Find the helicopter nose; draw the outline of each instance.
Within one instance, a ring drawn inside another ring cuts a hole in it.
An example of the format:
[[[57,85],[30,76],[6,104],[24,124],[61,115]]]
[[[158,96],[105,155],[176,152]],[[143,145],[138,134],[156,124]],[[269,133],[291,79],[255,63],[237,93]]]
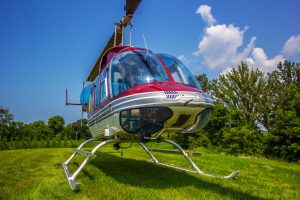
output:
[[[208,122],[212,114],[213,109],[211,108],[207,108],[205,109],[199,113],[196,119],[196,123],[191,127],[184,132],[188,133],[195,133],[200,131]]]
[[[132,109],[124,110],[120,113],[120,119],[121,125],[123,129],[130,133],[137,134],[144,132],[148,134],[150,134],[154,133],[163,128],[164,124],[164,122],[168,120],[173,114],[172,110],[166,107],[142,107],[140,108],[136,108]]]

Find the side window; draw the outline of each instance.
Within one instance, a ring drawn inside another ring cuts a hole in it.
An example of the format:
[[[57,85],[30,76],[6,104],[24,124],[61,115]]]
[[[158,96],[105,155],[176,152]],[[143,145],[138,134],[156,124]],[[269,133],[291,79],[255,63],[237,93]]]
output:
[[[88,111],[88,112],[92,112],[94,109],[94,105],[93,94],[92,91],[89,95]]]
[[[107,70],[105,69],[101,75],[100,83],[101,99],[101,103],[105,98],[106,100],[107,94]]]
[[[91,85],[86,86],[81,93],[80,100],[80,101],[83,106],[83,111],[87,112],[91,112],[93,109],[93,94],[94,86],[93,84],[89,84]]]
[[[177,82],[185,83],[185,81],[183,77],[182,72],[178,66],[178,64],[173,60],[169,59],[165,57],[162,57],[163,60],[166,65],[169,69],[176,83]]]
[[[95,95],[95,106],[96,108],[99,107],[100,103],[100,78],[98,78],[96,82],[96,87],[94,91],[95,92],[94,97]]]

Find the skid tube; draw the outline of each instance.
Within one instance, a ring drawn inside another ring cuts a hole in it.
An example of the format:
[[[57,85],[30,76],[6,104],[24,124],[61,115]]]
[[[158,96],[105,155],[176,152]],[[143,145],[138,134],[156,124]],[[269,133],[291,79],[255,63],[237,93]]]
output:
[[[231,175],[224,176],[212,173],[206,172],[201,171],[195,163],[190,159],[188,155],[178,144],[171,140],[165,139],[164,139],[160,141],[163,141],[170,144],[171,144],[177,148],[191,165],[194,169],[195,170],[191,170],[189,169],[176,166],[163,163],[158,161],[153,155],[147,147],[141,142],[139,142],[140,145],[146,152],[151,158],[151,162],[155,164],[173,168],[184,171],[191,172],[199,174],[206,176],[221,178],[226,179],[232,179],[238,176],[239,172],[240,171],[235,171],[230,174]]]
[[[75,149],[73,154],[70,156],[68,160],[63,163],[62,164],[63,167],[69,183],[72,190],[79,190],[80,188],[80,184],[79,182],[75,182],[75,179],[84,167],[90,160],[96,152],[98,150],[102,147],[108,144],[116,142],[120,142],[120,140],[118,139],[110,139],[103,141],[100,139],[93,138],[83,142],[79,147]],[[178,144],[173,141],[166,139],[162,139],[164,140],[160,140],[168,143],[171,144],[177,148],[192,166],[194,170],[189,169],[171,165],[160,162],[151,154],[150,150],[146,147],[144,143],[140,142],[139,143],[140,145],[146,152],[151,158],[151,162],[155,164],[173,168],[189,172],[197,173],[202,175],[220,178],[227,179],[231,179],[236,177],[239,173],[239,171],[235,171],[230,174],[231,175],[225,176],[201,171],[195,163],[190,159],[188,155]],[[78,154],[81,154],[86,157],[85,159],[75,172],[71,174],[68,168],[68,166],[73,158]],[[94,141],[98,141],[101,142],[91,151],[89,151],[81,150],[82,147],[87,144]]]
[[[119,139],[111,139],[103,141],[99,139],[93,138],[83,142],[78,148],[74,150],[74,153],[70,156],[68,160],[63,163],[62,164],[63,167],[68,181],[70,185],[72,190],[79,190],[80,186],[80,184],[79,182],[75,182],[75,178],[77,177],[80,172],[93,156],[96,152],[99,149],[107,144],[115,142],[119,142]],[[87,157],[85,159],[82,163],[78,168],[73,174],[71,174],[68,168],[68,166],[71,161],[77,154],[81,154]],[[94,141],[100,141],[101,143],[96,146],[92,151],[89,151],[81,150],[82,147],[87,144]]]

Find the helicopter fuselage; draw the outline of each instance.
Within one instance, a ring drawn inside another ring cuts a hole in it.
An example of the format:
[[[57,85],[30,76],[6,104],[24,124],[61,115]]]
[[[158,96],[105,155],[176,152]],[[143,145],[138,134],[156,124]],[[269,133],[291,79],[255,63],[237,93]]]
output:
[[[101,71],[95,81],[82,92],[81,101],[83,107],[88,113],[88,126],[91,132],[94,137],[103,136],[110,137],[116,135],[122,138],[132,138],[132,136],[150,138],[160,135],[164,132],[173,133],[177,132],[190,133],[198,132],[208,122],[214,105],[212,99],[198,87],[192,84],[188,84],[191,78],[183,75],[185,68],[175,69],[173,64],[169,66],[163,61],[162,57],[153,54],[146,50],[130,47],[114,48],[118,51],[112,54],[106,53],[107,57],[104,62],[105,67],[100,67]],[[173,76],[177,76],[181,82],[175,80]],[[139,69],[134,71],[137,67]]]

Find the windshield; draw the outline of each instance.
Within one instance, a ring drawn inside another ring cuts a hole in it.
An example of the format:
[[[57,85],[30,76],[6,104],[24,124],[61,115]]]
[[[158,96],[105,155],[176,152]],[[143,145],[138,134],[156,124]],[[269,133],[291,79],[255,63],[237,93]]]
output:
[[[161,82],[170,81],[169,77],[163,66],[157,58],[156,56],[149,52],[144,51],[140,50],[141,51],[130,51],[121,53],[114,56],[111,62],[110,67],[111,84],[112,96],[114,97],[128,89],[140,84],[155,82]]]
[[[171,73],[173,78],[174,78],[175,82],[178,82],[190,85],[201,90],[201,88],[200,84],[195,77],[182,62],[178,59],[170,55],[164,54],[158,54],[162,59],[166,65],[169,69]]]

